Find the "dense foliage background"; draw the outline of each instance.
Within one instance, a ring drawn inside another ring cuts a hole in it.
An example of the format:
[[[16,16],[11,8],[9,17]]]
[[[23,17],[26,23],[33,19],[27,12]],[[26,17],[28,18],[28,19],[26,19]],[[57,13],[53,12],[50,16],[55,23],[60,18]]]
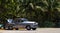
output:
[[[18,17],[22,18],[26,18],[32,21],[35,21],[39,23],[39,27],[60,27],[60,0],[0,0],[0,23],[6,23],[6,19],[10,18],[14,18]]]

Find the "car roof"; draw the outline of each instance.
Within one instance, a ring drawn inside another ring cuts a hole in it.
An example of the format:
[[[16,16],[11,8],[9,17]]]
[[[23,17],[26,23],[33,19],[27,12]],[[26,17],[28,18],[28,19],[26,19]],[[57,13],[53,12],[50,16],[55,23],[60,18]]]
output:
[[[17,20],[28,20],[25,18],[14,18]]]

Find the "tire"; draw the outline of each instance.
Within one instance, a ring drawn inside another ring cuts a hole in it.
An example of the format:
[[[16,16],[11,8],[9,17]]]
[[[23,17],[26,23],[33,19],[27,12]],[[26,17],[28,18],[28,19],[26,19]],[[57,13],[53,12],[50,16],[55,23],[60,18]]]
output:
[[[30,26],[26,26],[27,31],[28,30],[31,30],[31,27]]]
[[[36,28],[32,28],[32,30],[36,30]]]
[[[5,30],[13,30],[13,27],[11,26],[7,26],[9,27],[4,27]]]
[[[4,27],[5,30],[8,30],[8,27]]]
[[[18,28],[14,28],[17,30],[18,30]]]
[[[14,27],[10,26],[9,25],[8,30],[13,30],[13,28]]]

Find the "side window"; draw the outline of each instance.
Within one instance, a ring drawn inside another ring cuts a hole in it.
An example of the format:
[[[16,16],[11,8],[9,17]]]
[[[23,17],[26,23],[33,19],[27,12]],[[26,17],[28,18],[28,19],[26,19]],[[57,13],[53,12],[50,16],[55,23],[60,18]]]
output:
[[[19,20],[16,22],[23,22],[23,20]]]
[[[23,20],[19,20],[22,22],[23,22]]]
[[[20,22],[20,20],[17,21]]]

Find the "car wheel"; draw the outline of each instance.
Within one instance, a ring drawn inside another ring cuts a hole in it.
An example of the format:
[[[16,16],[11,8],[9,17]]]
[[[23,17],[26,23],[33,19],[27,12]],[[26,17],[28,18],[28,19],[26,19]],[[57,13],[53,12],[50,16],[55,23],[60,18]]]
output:
[[[5,30],[8,30],[8,27],[4,27]]]
[[[27,31],[28,30],[31,30],[31,27],[30,26],[26,26]]]
[[[32,30],[36,30],[36,28],[32,28]]]
[[[13,30],[13,27],[11,26],[7,26],[9,27],[4,27],[5,30]]]
[[[18,30],[18,28],[14,28],[17,30]]]
[[[8,30],[13,30],[13,28],[14,27],[10,26],[9,25]]]

